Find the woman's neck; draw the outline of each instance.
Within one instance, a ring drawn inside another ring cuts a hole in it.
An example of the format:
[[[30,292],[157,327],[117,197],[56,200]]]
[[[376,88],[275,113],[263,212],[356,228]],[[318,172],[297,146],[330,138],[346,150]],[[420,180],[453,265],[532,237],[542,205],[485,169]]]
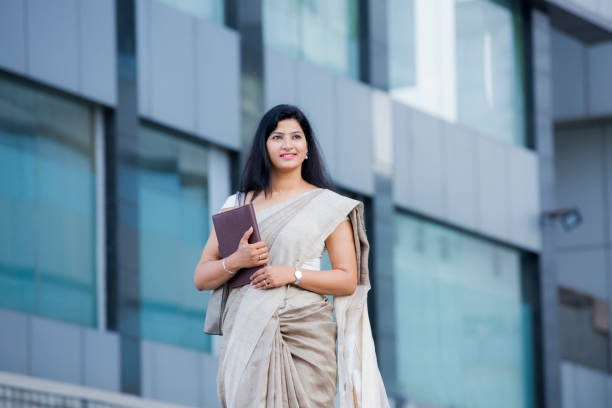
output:
[[[290,172],[282,173],[276,172],[272,172],[270,176],[270,186],[273,194],[288,194],[305,189],[309,184],[301,177],[301,168],[297,168]]]

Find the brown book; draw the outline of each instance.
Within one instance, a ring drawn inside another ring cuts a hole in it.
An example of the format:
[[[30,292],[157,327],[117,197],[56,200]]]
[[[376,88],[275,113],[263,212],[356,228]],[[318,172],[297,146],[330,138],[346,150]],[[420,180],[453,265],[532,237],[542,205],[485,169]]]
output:
[[[218,241],[219,254],[223,259],[236,251],[240,240],[243,235],[249,227],[253,226],[253,231],[250,236],[248,241],[250,244],[261,241],[254,208],[252,202],[239,207],[213,215],[212,218]],[[234,275],[228,282],[230,288],[240,287],[246,284],[250,283],[250,276],[257,270],[263,267],[264,265],[247,268],[243,268],[237,271]]]

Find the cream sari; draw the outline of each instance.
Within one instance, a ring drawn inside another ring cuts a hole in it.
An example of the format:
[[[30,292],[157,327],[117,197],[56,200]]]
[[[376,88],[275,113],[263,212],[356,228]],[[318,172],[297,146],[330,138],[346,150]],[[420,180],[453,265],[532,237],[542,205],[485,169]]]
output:
[[[218,390],[221,406],[230,408],[255,407],[333,407],[336,393],[336,381],[338,377],[340,407],[388,407],[385,389],[378,369],[367,311],[366,297],[370,287],[368,265],[369,244],[366,236],[363,217],[363,203],[338,194],[330,190],[318,188],[301,194],[257,213],[260,235],[268,246],[270,265],[291,265],[299,268],[305,261],[319,256],[325,240],[348,215],[352,226],[357,253],[358,287],[352,296],[334,296],[334,306],[323,296],[292,285],[266,290],[255,289],[248,285],[229,291],[221,321],[223,335],[219,355]],[[336,323],[331,314],[335,306]],[[336,339],[338,343],[338,355],[336,355]]]

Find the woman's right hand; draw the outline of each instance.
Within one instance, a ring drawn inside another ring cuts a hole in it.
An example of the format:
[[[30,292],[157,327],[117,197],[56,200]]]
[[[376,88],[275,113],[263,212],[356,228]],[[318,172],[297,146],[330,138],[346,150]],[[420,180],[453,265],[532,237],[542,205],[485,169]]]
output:
[[[266,244],[264,241],[260,241],[250,244],[248,240],[253,231],[252,225],[243,235],[239,242],[237,250],[226,259],[226,266],[234,272],[240,269],[264,265],[268,262],[268,249]]]

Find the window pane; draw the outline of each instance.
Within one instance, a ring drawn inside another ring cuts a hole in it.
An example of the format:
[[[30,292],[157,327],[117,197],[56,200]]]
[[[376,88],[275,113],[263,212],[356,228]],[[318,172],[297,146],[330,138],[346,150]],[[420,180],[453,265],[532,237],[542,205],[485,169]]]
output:
[[[300,57],[338,73],[357,80],[359,76],[358,23],[358,9],[356,0],[263,0],[263,19],[264,43],[283,52],[295,57]]]
[[[142,336],[148,339],[206,351],[210,351],[210,338],[202,332],[209,292],[198,292],[193,283],[193,272],[209,233],[209,210],[207,169],[208,157],[206,147],[182,140],[175,136],[149,127],[142,127],[140,132],[139,177],[139,208],[141,295],[142,308],[141,325]]]
[[[533,406],[532,367],[532,309],[522,302],[521,287],[520,253],[442,226],[431,223],[403,213],[396,213],[395,220],[397,236],[394,249],[394,284],[397,372],[398,389],[393,391],[418,403],[439,406],[500,407],[522,407]]]
[[[224,0],[156,0],[203,19],[214,21],[220,25],[224,24]]]
[[[388,17],[390,90],[395,99],[449,121],[463,124],[492,137],[521,145],[525,145],[525,115],[522,36],[522,23],[518,4],[508,1],[478,0],[390,0]]]
[[[0,215],[2,228],[0,234],[0,306],[88,326],[96,326],[95,193],[92,116],[89,106],[29,85],[23,81],[0,74]]]

